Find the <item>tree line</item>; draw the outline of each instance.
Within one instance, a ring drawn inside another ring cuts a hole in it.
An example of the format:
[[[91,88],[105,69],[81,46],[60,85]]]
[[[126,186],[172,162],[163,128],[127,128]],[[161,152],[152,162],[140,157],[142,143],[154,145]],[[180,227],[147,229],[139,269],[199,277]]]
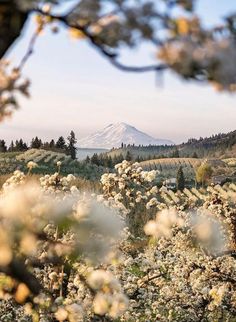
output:
[[[72,159],[76,159],[76,146],[77,140],[74,131],[71,131],[69,135],[66,140],[63,136],[59,136],[59,137],[55,142],[54,138],[49,141],[44,141],[44,142],[37,136],[33,138],[32,139],[29,145],[21,139],[13,141],[13,139],[8,147],[5,141],[6,140],[0,140],[0,152],[23,152],[28,150],[29,149],[42,149],[65,153],[68,155],[70,155]]]
[[[164,146],[149,145],[145,146],[141,145],[128,144],[122,143],[120,148],[112,150],[120,150],[124,152],[128,151],[136,153],[142,152],[150,154],[152,157],[152,159],[157,158],[175,158],[182,157],[201,158],[205,157],[214,156],[218,153],[224,154],[226,150],[231,150],[236,144],[236,130],[226,133],[221,133],[215,134],[205,138],[201,137],[199,139],[191,138],[187,142],[177,145],[162,145]],[[150,158],[145,158],[146,161]]]
[[[136,162],[141,162],[155,159],[170,158],[180,158],[179,150],[175,147],[172,152],[167,155],[163,154],[157,155],[159,154],[146,154],[140,155],[134,152],[138,152],[136,150],[132,150],[133,146],[130,146],[130,150],[125,150],[118,154],[113,154],[115,155],[104,153],[99,154],[95,153],[91,156],[93,157],[87,157],[85,162],[89,163],[94,164],[98,166],[102,166],[108,168],[112,168],[117,164],[123,161],[124,160]],[[195,152],[190,156],[193,158],[198,158],[198,156],[196,152]],[[114,151],[116,150],[111,150]]]

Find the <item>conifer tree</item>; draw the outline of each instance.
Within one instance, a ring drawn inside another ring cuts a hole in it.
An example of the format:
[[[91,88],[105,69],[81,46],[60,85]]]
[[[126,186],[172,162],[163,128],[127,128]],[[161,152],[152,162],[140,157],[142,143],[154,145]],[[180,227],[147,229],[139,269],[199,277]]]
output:
[[[177,190],[183,191],[185,187],[185,179],[182,166],[180,166],[178,170],[177,175],[176,182]]]
[[[55,150],[55,141],[52,139],[49,144],[49,148],[53,150],[54,148]]]
[[[32,139],[30,146],[31,148],[40,149],[42,146],[42,140],[40,139],[36,136],[36,137]]]
[[[4,140],[0,140],[0,152],[6,152],[7,151],[6,142]]]
[[[108,168],[112,168],[113,164],[113,162],[111,157],[110,155],[107,159],[107,166]]]
[[[91,158],[91,163],[92,163],[98,166],[100,165],[99,159],[97,153],[94,153],[92,157]]]
[[[13,140],[12,140],[8,149],[9,152],[13,152],[15,150],[15,146]]]
[[[130,161],[132,160],[132,156],[130,152],[131,151],[127,151],[126,155],[125,160]]]
[[[67,147],[66,144],[65,140],[63,136],[60,136],[57,141],[56,144],[56,148],[62,150],[66,150]]]
[[[180,157],[179,152],[177,148],[175,148],[174,152],[173,150],[172,158],[179,158]]]
[[[69,154],[74,161],[76,158],[76,150],[77,150],[75,145],[76,145],[77,142],[74,131],[71,131],[70,134],[67,139],[68,141],[67,149]]]
[[[87,156],[85,160],[85,163],[89,164],[91,161],[89,156]]]

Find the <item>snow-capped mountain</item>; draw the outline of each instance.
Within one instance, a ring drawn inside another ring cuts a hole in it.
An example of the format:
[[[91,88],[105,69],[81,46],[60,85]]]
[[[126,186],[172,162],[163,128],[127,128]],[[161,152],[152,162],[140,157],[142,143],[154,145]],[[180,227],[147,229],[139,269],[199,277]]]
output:
[[[116,148],[120,147],[122,143],[127,144],[143,145],[145,146],[150,144],[153,145],[170,145],[174,144],[172,141],[163,139],[156,139],[145,133],[140,131],[134,127],[128,124],[122,122],[122,123],[111,124],[103,129],[92,134],[78,141],[78,146],[81,148],[102,148],[107,149]]]

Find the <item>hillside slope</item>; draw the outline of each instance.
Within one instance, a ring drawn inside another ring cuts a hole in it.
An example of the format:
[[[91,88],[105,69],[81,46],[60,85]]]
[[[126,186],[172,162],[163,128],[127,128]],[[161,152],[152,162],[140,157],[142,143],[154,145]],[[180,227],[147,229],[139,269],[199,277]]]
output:
[[[125,157],[128,151],[134,159],[138,157],[145,159],[157,158],[164,157],[172,157],[176,156],[176,152],[180,157],[188,157],[209,158],[221,159],[232,158],[236,158],[236,130],[225,134],[220,134],[214,135],[208,138],[193,139],[189,139],[186,143],[181,144],[172,146],[130,146],[118,149],[114,149],[108,153],[111,157],[122,154]]]

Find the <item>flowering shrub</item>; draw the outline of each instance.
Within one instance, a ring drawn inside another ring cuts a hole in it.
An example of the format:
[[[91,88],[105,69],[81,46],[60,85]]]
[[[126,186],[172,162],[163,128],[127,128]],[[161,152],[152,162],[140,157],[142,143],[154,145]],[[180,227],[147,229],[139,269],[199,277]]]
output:
[[[27,97],[29,96],[29,88],[30,82],[27,80],[21,80],[21,73],[19,69],[15,68],[9,71],[9,62],[5,60],[0,60],[0,121],[7,117],[11,116],[12,112],[19,107],[16,93],[20,93]]]
[[[80,192],[74,184],[75,177],[71,175],[64,177],[57,173],[40,178],[39,183],[30,181],[29,176],[17,171],[4,183],[0,197],[0,295],[3,307],[8,308],[10,321],[14,310],[14,316],[27,316],[35,321],[104,321],[204,321],[234,321],[236,310],[236,257],[235,253],[236,235],[235,205],[236,197],[236,186],[232,184],[223,186],[211,186],[206,189],[195,189],[173,192],[164,188],[158,190],[155,185],[156,171],[143,171],[138,164],[133,164],[125,161],[116,166],[116,173],[102,175],[103,195],[97,195]],[[136,220],[141,231],[141,219],[146,237],[135,230],[131,219]],[[125,221],[136,234],[136,236],[124,225]],[[140,203],[144,212],[143,216],[140,220]],[[24,307],[24,312],[16,303]]]
[[[116,173],[110,173],[102,175],[101,180],[103,188],[103,195],[99,197],[105,199],[106,203],[120,210],[122,214],[126,217],[129,226],[132,232],[141,234],[139,233],[143,231],[143,224],[149,219],[152,214],[152,208],[156,208],[157,200],[155,197],[158,190],[154,183],[154,182],[158,173],[158,170],[144,171],[138,163],[132,163],[125,160],[123,162],[115,166]],[[150,209],[150,214],[146,211]]]
[[[39,309],[42,315],[54,317],[61,321],[67,320],[74,321],[80,311],[81,321],[84,319],[83,306],[78,297],[73,300],[67,299],[67,288],[70,278],[80,279],[87,287],[88,292],[91,292],[91,300],[93,304],[95,313],[104,314],[109,311],[111,316],[115,316],[122,312],[126,306],[127,301],[120,287],[113,290],[112,285],[108,294],[103,287],[93,288],[92,277],[88,278],[88,271],[79,277],[78,270],[78,258],[82,256],[81,262],[86,261],[99,263],[112,250],[114,242],[118,239],[123,224],[116,213],[103,205],[95,203],[90,197],[79,193],[78,189],[73,184],[74,176],[60,177],[58,173],[51,176],[45,176],[40,179],[40,184],[26,180],[26,175],[17,170],[4,184],[0,198],[1,222],[0,227],[0,269],[2,273],[0,278],[4,279],[4,275],[14,277],[1,287],[1,298],[5,300],[13,297],[20,305],[28,301],[27,312],[34,316]],[[108,298],[112,306],[103,313],[98,307],[103,298]],[[110,273],[109,279],[113,278]]]

